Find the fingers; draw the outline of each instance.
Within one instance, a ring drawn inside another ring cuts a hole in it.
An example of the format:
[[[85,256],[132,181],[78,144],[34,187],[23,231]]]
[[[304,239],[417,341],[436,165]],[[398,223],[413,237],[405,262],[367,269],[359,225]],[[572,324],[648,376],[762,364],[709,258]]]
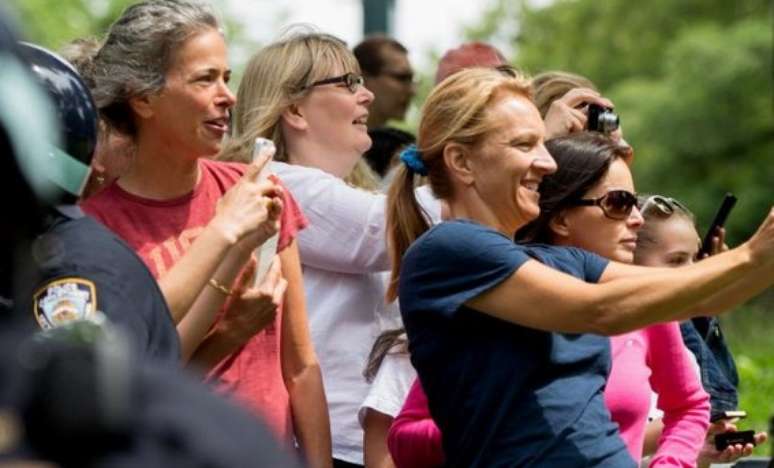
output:
[[[277,197],[271,199],[268,206],[268,216],[270,220],[279,221],[283,208],[283,203],[281,198]]]
[[[586,128],[587,122],[587,115],[578,109],[570,108],[571,124],[570,128],[568,129],[570,133],[578,131],[581,131]]]
[[[271,159],[271,155],[267,154],[262,150],[258,155],[247,167],[243,175],[243,178],[250,181],[256,181],[258,176],[269,161]]]
[[[613,103],[608,99],[601,96],[599,92],[589,88],[574,88],[568,92],[558,100],[571,107],[577,109],[589,103],[594,103],[604,107],[610,108],[614,107]]]
[[[759,432],[761,433],[756,433],[754,437],[756,445],[760,445],[766,442],[768,438],[767,433],[765,432]]]
[[[245,267],[238,277],[235,285],[231,290],[233,291],[243,297],[245,291],[249,289],[253,283],[257,264],[255,258],[251,255]]]
[[[713,435],[718,433],[729,432],[734,432],[737,430],[736,426],[732,423],[727,421],[721,420],[711,424],[708,430],[708,436]]]

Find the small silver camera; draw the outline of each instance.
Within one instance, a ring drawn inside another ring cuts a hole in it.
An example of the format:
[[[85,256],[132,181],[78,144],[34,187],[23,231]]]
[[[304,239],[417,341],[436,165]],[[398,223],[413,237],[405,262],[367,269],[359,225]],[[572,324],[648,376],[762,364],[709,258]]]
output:
[[[608,108],[595,104],[591,103],[588,105],[587,122],[587,129],[591,131],[595,131],[608,135],[620,127],[620,120],[617,114],[614,113],[612,108]]]

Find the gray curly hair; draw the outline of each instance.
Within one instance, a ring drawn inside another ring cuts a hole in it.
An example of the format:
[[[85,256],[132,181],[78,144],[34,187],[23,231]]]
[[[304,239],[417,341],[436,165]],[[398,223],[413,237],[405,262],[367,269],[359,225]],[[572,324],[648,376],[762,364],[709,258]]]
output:
[[[93,96],[102,117],[109,126],[127,135],[136,136],[136,128],[132,112],[128,102],[130,98],[156,93],[164,87],[166,73],[176,50],[191,36],[207,30],[220,30],[220,24],[215,14],[208,5],[185,0],[148,0],[128,7],[118,19],[111,25],[104,43],[95,56],[93,67]]]

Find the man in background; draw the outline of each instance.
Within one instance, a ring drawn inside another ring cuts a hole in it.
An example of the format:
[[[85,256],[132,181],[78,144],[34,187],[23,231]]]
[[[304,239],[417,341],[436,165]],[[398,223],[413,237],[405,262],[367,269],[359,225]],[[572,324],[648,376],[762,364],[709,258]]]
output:
[[[374,93],[375,97],[370,107],[367,124],[369,129],[383,127],[391,120],[403,120],[411,100],[415,93],[414,73],[408,58],[408,51],[404,46],[394,39],[381,35],[374,35],[366,38],[354,48],[353,52],[360,65],[365,81],[365,86]]]

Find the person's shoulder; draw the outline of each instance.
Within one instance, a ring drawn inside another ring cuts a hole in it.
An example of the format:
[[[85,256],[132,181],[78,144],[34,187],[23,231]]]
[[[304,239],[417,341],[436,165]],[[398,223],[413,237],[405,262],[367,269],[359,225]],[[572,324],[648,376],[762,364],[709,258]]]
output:
[[[428,248],[431,245],[437,245],[441,247],[455,247],[459,244],[468,244],[486,240],[499,243],[503,242],[512,243],[507,237],[490,227],[465,219],[455,219],[441,222],[433,226],[427,231],[420,236],[412,246],[415,250]]]
[[[332,184],[337,185],[346,185],[344,181],[333,175],[318,168],[305,166],[278,161],[271,161],[269,168],[282,182],[293,191],[314,191],[321,187],[327,187]]]
[[[238,162],[222,161],[203,158],[199,160],[204,173],[219,181],[223,181],[229,184],[235,183],[244,173],[248,165]]]
[[[39,242],[49,251],[42,255],[51,257],[56,255],[56,245],[62,245],[62,254],[61,269],[76,269],[80,274],[91,276],[102,281],[109,281],[118,277],[136,280],[142,280],[144,285],[152,277],[140,258],[124,240],[97,220],[88,215],[76,218],[68,219],[58,224],[40,238]],[[129,287],[130,283],[124,283],[123,287]],[[51,244],[47,248],[44,244]]]

